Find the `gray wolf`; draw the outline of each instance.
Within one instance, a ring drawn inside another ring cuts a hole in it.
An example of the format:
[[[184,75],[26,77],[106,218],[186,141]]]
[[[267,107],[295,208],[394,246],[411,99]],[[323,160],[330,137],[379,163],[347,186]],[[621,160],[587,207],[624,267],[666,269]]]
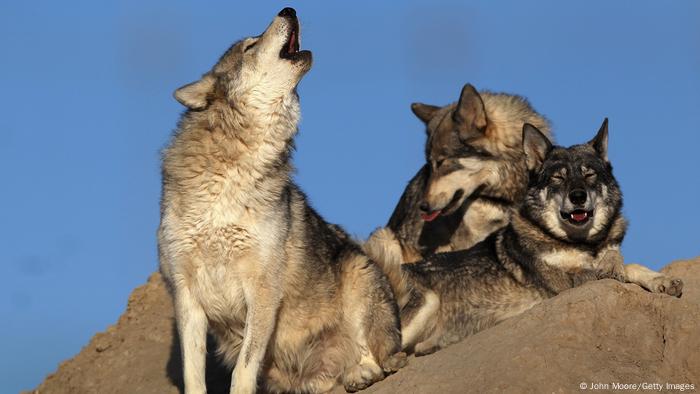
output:
[[[300,111],[296,85],[312,66],[312,53],[301,49],[299,23],[294,10],[285,7],[260,36],[246,38],[232,45],[201,79],[177,90],[174,97],[187,107],[171,142],[163,152],[161,218],[158,234],[160,268],[172,291],[183,357],[186,393],[205,393],[205,342],[208,329],[216,337],[222,361],[233,368],[231,393],[254,393],[259,377],[265,390],[273,392],[325,392],[341,381],[349,392],[364,388],[406,364],[406,353],[400,353],[399,313],[389,285],[381,270],[340,227],[326,223],[309,205],[305,196],[291,180],[290,159]]]
[[[680,296],[683,282],[637,265],[624,265],[619,249],[627,227],[621,212],[622,195],[607,156],[607,119],[591,142],[566,148],[553,146],[545,135],[528,123],[523,128],[526,161],[530,174],[526,194],[520,206],[515,209],[510,224],[468,250],[435,254],[426,260],[412,264],[401,264],[401,252],[394,242],[372,244],[375,254],[383,254],[384,268],[391,280],[401,312],[403,348],[419,355],[430,353],[524,311],[543,300],[589,280],[608,278],[635,283],[652,292]]]
[[[443,107],[414,103],[411,108],[415,115],[426,124],[427,140],[425,150],[426,163],[410,181],[389,220],[387,226],[394,235],[402,251],[404,262],[413,262],[427,257],[434,253],[467,249],[508,223],[511,207],[522,199],[527,183],[527,173],[522,145],[522,128],[524,123],[531,123],[549,136],[549,123],[543,116],[537,113],[523,97],[502,93],[479,92],[469,83],[462,88],[458,102]]]

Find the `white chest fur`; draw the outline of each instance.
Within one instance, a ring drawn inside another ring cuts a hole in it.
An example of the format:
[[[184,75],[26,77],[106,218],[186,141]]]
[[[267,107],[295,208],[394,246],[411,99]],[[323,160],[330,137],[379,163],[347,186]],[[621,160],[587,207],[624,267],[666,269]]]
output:
[[[589,253],[574,249],[564,249],[546,253],[540,256],[540,260],[549,266],[566,271],[582,269],[594,269],[594,257]]]
[[[544,263],[554,268],[557,268],[566,271],[574,271],[582,269],[597,269],[599,265],[599,261],[600,257],[605,256],[607,250],[611,250],[619,252],[619,246],[612,246],[600,252],[595,256],[589,252],[571,248],[572,249],[563,249],[550,252],[541,255],[540,258]]]
[[[210,262],[199,267],[196,272],[190,284],[190,291],[204,309],[209,319],[222,322],[234,320],[242,322],[245,318],[245,300],[243,286],[247,276],[242,266],[238,264],[227,264],[222,262],[216,263]]]

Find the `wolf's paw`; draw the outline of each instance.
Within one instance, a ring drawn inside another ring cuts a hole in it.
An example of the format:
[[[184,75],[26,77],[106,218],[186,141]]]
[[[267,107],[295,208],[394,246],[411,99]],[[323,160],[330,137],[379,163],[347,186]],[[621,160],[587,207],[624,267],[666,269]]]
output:
[[[683,283],[682,279],[663,276],[653,279],[652,292],[657,293],[662,293],[670,295],[670,296],[679,297],[681,296],[683,287]]]
[[[440,349],[438,345],[432,341],[427,341],[421,342],[415,345],[414,351],[414,355],[417,357],[425,356],[433,353]]]
[[[388,374],[393,373],[397,371],[407,365],[407,354],[403,352],[398,352],[391,356],[386,359],[382,364],[382,368],[384,372]]]
[[[347,392],[354,392],[365,389],[374,383],[384,378],[384,373],[381,367],[373,362],[362,362],[347,370],[343,378],[343,383],[344,387]]]

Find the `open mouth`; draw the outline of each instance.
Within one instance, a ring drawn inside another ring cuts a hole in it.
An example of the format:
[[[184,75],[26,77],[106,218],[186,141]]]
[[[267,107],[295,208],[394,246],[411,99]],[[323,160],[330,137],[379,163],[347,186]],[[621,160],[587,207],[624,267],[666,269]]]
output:
[[[285,58],[290,58],[295,54],[299,52],[300,47],[299,40],[299,26],[297,18],[288,18],[291,25],[287,40],[285,44],[282,48],[280,53],[280,57]]]
[[[464,193],[463,189],[459,189],[454,195],[452,199],[446,206],[441,209],[428,212],[422,212],[421,217],[424,221],[429,222],[434,220],[441,215],[448,215],[452,213],[456,208],[461,200]]]
[[[572,211],[568,213],[564,212],[560,212],[561,217],[565,220],[574,225],[583,225],[587,223],[593,216],[593,211],[587,211],[582,209],[578,209]]]
[[[427,222],[430,222],[434,220],[440,215],[442,211],[441,210],[438,210],[434,211],[426,213],[422,213],[420,214],[422,219]]]
[[[299,23],[296,16],[288,16],[287,19],[290,25],[288,36],[286,41],[280,51],[280,58],[294,61],[311,56],[311,52],[307,50],[300,50],[299,35]]]

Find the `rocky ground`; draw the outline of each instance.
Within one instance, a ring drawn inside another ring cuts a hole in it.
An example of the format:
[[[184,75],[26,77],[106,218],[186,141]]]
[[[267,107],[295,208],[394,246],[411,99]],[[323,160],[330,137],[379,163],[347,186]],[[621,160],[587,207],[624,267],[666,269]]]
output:
[[[409,359],[408,367],[364,391],[368,393],[386,393],[545,392],[567,393],[580,391],[585,383],[587,391],[597,388],[606,389],[636,390],[634,386],[613,386],[617,384],[640,385],[640,390],[649,392],[658,387],[640,384],[661,384],[662,391],[700,392],[700,258],[672,263],[663,269],[666,273],[682,278],[686,284],[681,299],[647,293],[638,287],[609,280],[593,282],[566,292],[537,306],[525,313],[430,356]],[[62,363],[33,393],[180,393],[182,389],[181,367],[171,302],[159,274],[153,274],[146,284],[133,291],[126,312],[105,332],[97,334],[75,357]],[[228,393],[229,373],[217,367],[215,359],[208,361],[208,385],[210,393]]]

